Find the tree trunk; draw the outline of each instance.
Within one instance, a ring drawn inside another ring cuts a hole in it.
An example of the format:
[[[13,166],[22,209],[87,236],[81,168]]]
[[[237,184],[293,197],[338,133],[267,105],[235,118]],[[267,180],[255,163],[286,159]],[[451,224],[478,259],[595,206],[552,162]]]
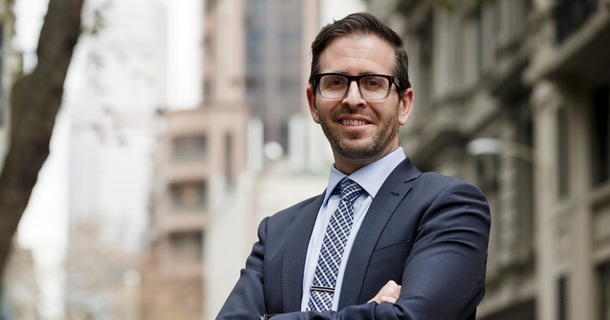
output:
[[[47,14],[44,20],[37,51],[38,65],[33,73],[19,79],[13,86],[11,97],[10,145],[0,177],[0,289],[4,268],[11,245],[11,240],[29,200],[33,188],[37,181],[38,173],[49,154],[49,145],[56,117],[62,101],[64,81],[81,28],[81,11],[84,0],[50,0]]]

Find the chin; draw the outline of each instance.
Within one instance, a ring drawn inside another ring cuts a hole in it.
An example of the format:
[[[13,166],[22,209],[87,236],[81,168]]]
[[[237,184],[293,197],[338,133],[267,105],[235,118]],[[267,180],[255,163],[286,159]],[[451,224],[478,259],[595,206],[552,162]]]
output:
[[[346,158],[354,160],[364,160],[368,159],[373,158],[378,155],[381,151],[378,145],[372,141],[362,142],[353,142],[339,141],[333,145],[333,148],[337,153]]]

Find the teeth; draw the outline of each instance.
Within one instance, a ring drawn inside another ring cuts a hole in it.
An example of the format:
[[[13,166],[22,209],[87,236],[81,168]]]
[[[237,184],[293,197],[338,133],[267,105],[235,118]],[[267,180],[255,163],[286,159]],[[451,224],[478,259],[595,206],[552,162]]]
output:
[[[342,120],[341,122],[343,125],[352,126],[362,125],[366,124],[366,122],[361,120]]]

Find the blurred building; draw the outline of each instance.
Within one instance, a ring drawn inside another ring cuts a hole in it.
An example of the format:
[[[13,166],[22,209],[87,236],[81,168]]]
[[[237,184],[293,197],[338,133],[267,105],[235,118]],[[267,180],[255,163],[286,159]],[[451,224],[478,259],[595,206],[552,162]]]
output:
[[[263,120],[265,130],[264,135],[264,142],[276,141],[280,143],[285,151],[288,147],[289,120],[291,116],[301,112],[301,107],[305,98],[305,87],[302,80],[304,74],[308,74],[307,69],[302,69],[302,61],[306,59],[308,50],[304,50],[303,40],[306,36],[305,29],[308,23],[317,26],[317,19],[304,21],[307,17],[304,13],[304,8],[308,6],[317,9],[317,1],[311,1],[307,4],[302,0],[254,0],[246,2],[245,10],[246,32],[246,93],[252,116]]]
[[[320,129],[314,130],[303,121],[307,111],[305,93],[310,58],[307,53],[318,28],[317,1],[258,1],[226,0],[203,2],[203,102],[197,109],[167,113],[164,118],[155,159],[154,185],[150,200],[150,246],[142,271],[142,319],[149,319],[201,319],[214,319],[234,285],[256,238],[257,225],[263,217],[322,191],[327,180],[321,165],[326,166],[323,147],[315,140],[322,138]],[[280,142],[291,151],[289,159],[283,157],[282,147],[271,157],[265,156],[264,144],[271,141]]]
[[[211,282],[222,280],[222,276],[210,276],[208,271],[210,258],[208,250],[210,239],[209,230],[213,224],[216,215],[224,213],[236,191],[239,179],[246,169],[246,149],[248,110],[245,104],[245,54],[243,9],[245,4],[243,0],[203,1],[203,100],[200,106],[191,110],[170,112],[164,115],[158,138],[155,156],[154,181],[149,203],[149,245],[141,271],[143,275],[141,309],[142,319],[205,319],[207,300],[215,297]]]
[[[487,196],[492,210],[492,222],[485,296],[478,309],[478,319],[560,320],[569,319],[610,319],[610,142],[609,138],[610,82],[610,2],[603,0],[571,0],[549,1],[512,0],[457,2],[388,0],[369,2],[369,8],[404,36],[410,61],[415,100],[413,115],[401,132],[401,143],[407,154],[420,169],[455,176],[478,185]]]
[[[87,2],[83,10],[85,31],[81,37],[75,51],[70,73],[74,84],[65,102],[70,120],[70,170],[68,247],[66,262],[65,310],[67,319],[138,319],[138,277],[134,270],[139,264],[140,243],[147,219],[146,205],[152,170],[151,160],[158,109],[165,103],[166,8],[159,0],[132,0],[112,1],[96,0]]]
[[[142,319],[201,319],[206,295],[204,291],[205,273],[208,269],[208,254],[204,250],[208,230],[218,206],[225,202],[224,198],[234,186],[239,175],[245,168],[245,147],[247,111],[243,106],[217,106],[205,105],[196,109],[168,113],[164,118],[164,128],[159,136],[155,158],[154,183],[150,201],[150,245],[146,259],[141,268],[143,277],[142,288],[141,313]]]
[[[311,121],[306,97],[311,59],[311,44],[320,29],[320,16],[334,16],[324,12],[319,0],[312,1],[294,0],[255,0],[246,2],[245,9],[245,89],[247,102],[252,118],[261,120],[263,128],[263,143],[276,142],[280,144],[284,153],[288,154],[292,171],[317,172],[325,169],[332,156],[325,138],[319,126]],[[345,9],[349,10],[350,0],[343,2]]]

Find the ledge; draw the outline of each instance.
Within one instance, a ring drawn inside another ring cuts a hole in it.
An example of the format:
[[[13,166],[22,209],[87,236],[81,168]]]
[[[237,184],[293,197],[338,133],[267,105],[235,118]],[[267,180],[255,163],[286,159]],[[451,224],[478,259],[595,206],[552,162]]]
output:
[[[535,59],[525,73],[524,80],[527,83],[534,83],[544,79],[556,80],[577,79],[585,82],[593,83],[599,80],[610,67],[610,59],[606,58],[610,55],[610,15],[608,12],[608,5],[600,3],[597,12],[591,17],[586,25],[582,29],[575,32],[562,43],[549,52],[547,57]]]

